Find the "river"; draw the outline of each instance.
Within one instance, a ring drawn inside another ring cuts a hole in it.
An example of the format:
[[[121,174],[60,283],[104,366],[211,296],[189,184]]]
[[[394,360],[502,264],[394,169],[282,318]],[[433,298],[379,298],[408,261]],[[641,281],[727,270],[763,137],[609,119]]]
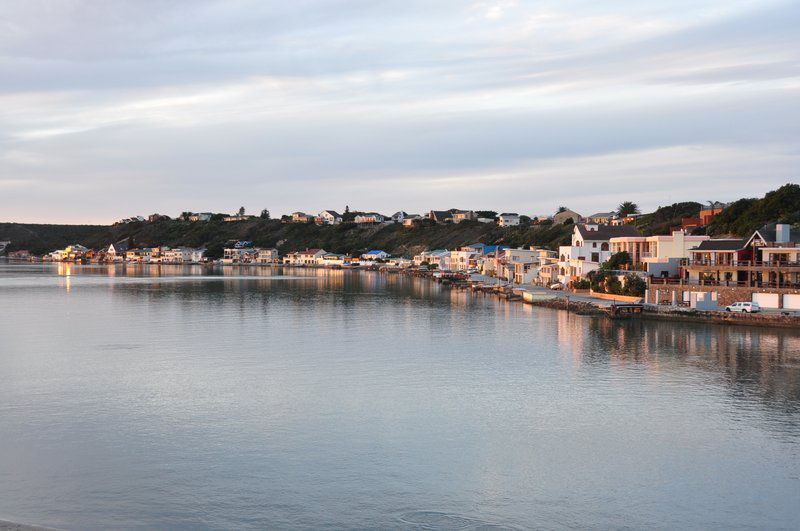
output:
[[[800,521],[800,331],[683,323],[625,321],[577,315],[448,289],[422,279],[382,273],[270,268],[217,268],[166,266],[79,266],[64,264],[3,264],[0,273],[0,518],[67,529],[143,528],[200,529],[284,528],[551,529],[618,528],[791,529]]]

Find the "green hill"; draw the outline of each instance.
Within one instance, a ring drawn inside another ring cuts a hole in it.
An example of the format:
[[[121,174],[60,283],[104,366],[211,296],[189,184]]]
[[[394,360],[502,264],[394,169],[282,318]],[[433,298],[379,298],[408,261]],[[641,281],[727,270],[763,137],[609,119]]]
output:
[[[731,204],[713,219],[707,229],[707,233],[713,235],[723,235],[730,234],[742,236],[749,236],[754,231],[765,224],[771,222],[780,222],[792,224],[800,224],[800,185],[794,184],[787,184],[776,190],[768,193],[761,199],[751,198],[741,199]]]

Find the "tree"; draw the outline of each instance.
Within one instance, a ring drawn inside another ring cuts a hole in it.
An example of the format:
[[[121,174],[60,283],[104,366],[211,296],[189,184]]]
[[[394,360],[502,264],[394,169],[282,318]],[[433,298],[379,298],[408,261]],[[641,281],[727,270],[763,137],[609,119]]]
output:
[[[498,216],[496,211],[488,210],[477,210],[479,211],[475,211],[476,216],[480,218],[494,219]]]
[[[637,275],[629,274],[625,278],[624,295],[635,296],[640,297],[644,296],[647,287],[647,283]]]
[[[239,210],[238,211],[238,215],[241,217],[245,215],[245,207],[241,206]]]
[[[610,271],[623,269],[622,268],[627,265],[632,264],[632,259],[629,253],[625,251],[620,251],[620,252],[612,254],[608,260],[601,265],[602,269]]]
[[[557,214],[558,213],[564,212],[569,209],[568,208],[564,206],[559,206],[557,210]]]
[[[267,220],[271,219],[269,210],[265,208],[265,209],[262,210],[260,216],[261,218]]]
[[[521,215],[520,218],[520,224],[525,225],[530,225],[532,220],[531,219],[530,217],[525,215]]]
[[[570,225],[574,224],[574,220],[571,217],[564,220],[563,225]]]
[[[630,215],[640,213],[640,209],[635,203],[628,201],[623,201],[619,206],[617,210],[617,214],[621,217],[626,217]]]

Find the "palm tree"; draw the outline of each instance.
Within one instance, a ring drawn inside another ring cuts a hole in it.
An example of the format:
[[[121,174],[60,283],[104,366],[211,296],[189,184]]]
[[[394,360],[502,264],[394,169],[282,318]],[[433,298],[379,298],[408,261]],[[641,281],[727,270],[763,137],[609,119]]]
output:
[[[640,213],[639,207],[635,203],[628,201],[624,201],[619,205],[617,214],[620,218],[625,217],[634,214]]]

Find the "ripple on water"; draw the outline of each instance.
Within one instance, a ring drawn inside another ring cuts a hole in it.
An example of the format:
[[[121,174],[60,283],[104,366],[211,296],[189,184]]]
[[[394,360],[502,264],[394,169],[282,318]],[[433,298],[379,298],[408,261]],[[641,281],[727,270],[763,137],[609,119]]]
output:
[[[417,527],[421,529],[442,530],[452,530],[456,529],[461,530],[511,530],[516,528],[503,525],[495,524],[485,520],[448,513],[435,511],[415,511],[401,514],[399,520],[404,524]]]

